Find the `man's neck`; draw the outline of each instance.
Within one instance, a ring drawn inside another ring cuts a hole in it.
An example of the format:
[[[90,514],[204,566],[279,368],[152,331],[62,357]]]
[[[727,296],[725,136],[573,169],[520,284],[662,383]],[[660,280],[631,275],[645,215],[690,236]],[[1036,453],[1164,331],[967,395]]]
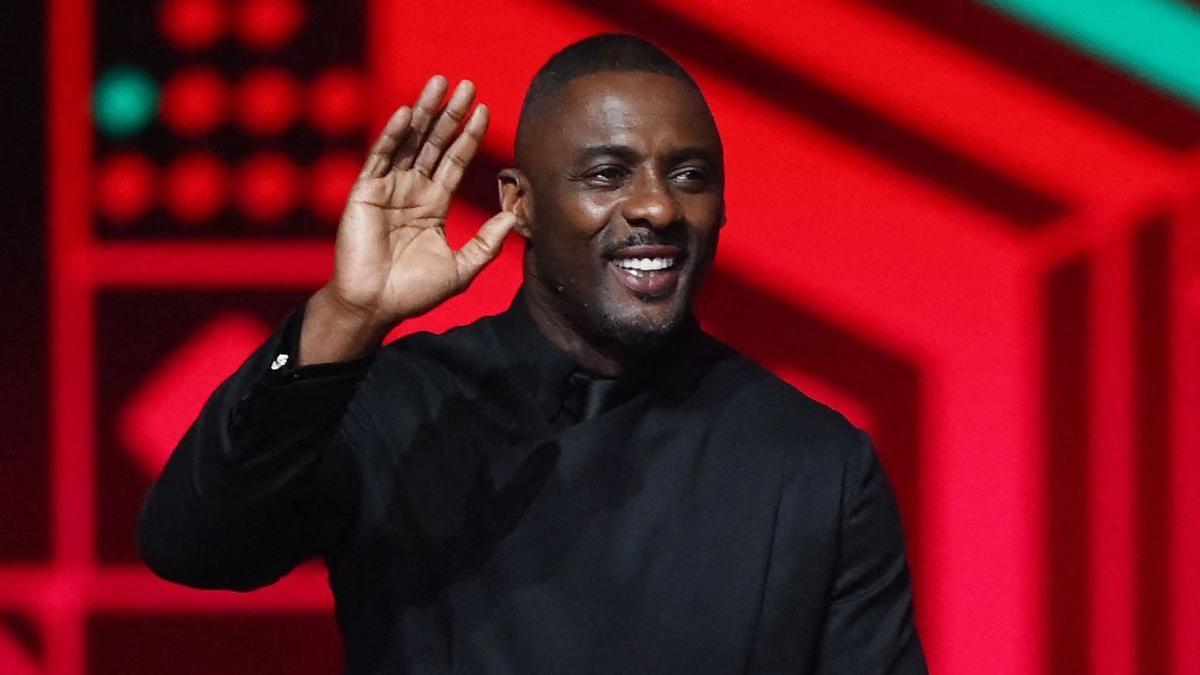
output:
[[[555,305],[555,298],[547,297],[550,292],[540,284],[527,282],[523,290],[529,312],[540,332],[560,349],[571,356],[583,368],[597,374],[607,376],[617,376],[632,369],[645,359],[645,354],[634,355],[612,343],[586,337]]]

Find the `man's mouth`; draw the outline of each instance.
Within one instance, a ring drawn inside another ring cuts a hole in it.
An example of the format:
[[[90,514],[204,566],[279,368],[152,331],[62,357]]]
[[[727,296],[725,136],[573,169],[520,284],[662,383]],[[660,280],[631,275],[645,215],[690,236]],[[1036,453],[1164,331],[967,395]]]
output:
[[[674,267],[675,263],[675,257],[656,257],[654,258],[640,258],[614,259],[613,264],[624,270],[632,272],[636,275],[640,272],[650,272],[664,270]]]
[[[651,298],[662,298],[670,295],[677,286],[684,257],[678,247],[666,245],[642,245],[625,247],[614,253],[610,260],[610,265],[618,279],[630,290],[642,299]]]

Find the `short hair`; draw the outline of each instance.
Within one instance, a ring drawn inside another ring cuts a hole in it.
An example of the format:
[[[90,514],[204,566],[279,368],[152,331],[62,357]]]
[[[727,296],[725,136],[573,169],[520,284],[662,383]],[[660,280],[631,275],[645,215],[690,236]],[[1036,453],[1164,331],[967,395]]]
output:
[[[516,138],[516,145],[519,155],[523,137],[527,136],[532,125],[570,82],[582,76],[603,72],[644,72],[660,74],[677,79],[692,88],[703,98],[700,88],[690,74],[674,59],[662,49],[645,39],[635,35],[622,33],[604,33],[585,38],[569,45],[553,55],[535,74],[527,91],[521,109]]]

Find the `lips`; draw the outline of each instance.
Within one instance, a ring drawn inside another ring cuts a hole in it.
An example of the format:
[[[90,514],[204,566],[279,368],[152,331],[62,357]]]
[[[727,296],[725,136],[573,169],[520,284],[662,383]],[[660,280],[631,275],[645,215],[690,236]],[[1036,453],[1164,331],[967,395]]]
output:
[[[620,282],[634,293],[641,297],[660,298],[670,295],[677,286],[684,256],[678,247],[667,245],[638,245],[625,247],[616,251],[610,258],[608,265]]]

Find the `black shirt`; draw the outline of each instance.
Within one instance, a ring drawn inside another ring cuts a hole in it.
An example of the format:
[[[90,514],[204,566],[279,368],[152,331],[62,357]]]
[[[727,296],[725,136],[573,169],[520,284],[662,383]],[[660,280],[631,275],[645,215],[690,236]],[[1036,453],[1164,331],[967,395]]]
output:
[[[164,578],[203,588],[251,589],[271,583],[308,558],[322,556],[329,569],[348,673],[913,673],[926,671],[912,617],[910,584],[896,504],[867,436],[842,418],[689,324],[640,371],[600,384],[539,332],[519,296],[512,309],[439,336],[419,333],[391,343],[368,360],[292,368],[301,316],[294,317],[216,391],[173,455],[146,502],[138,538],[147,563]]]

